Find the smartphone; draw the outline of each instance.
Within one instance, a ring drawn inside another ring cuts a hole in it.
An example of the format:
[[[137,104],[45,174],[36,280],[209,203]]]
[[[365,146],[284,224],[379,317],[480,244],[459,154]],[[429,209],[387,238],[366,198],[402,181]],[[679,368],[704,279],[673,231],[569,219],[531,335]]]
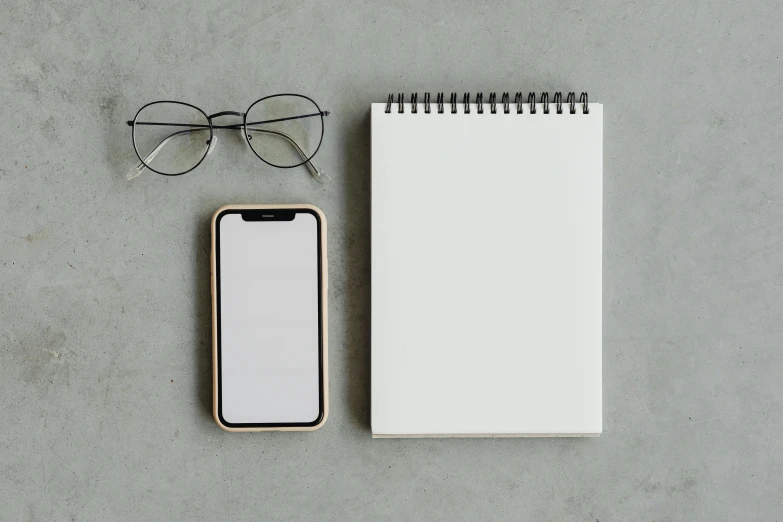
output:
[[[228,431],[308,431],[320,428],[328,417],[327,291],[326,219],[321,210],[311,205],[233,205],[220,208],[213,216],[211,261],[213,322],[213,415],[219,426]]]

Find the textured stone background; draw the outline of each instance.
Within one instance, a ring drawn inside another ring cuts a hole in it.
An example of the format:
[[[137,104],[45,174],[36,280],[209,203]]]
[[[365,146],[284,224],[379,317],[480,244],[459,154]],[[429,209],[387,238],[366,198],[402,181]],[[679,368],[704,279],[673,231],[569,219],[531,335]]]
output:
[[[278,1],[272,2],[114,2],[5,0],[0,19],[0,380],[0,519],[5,520],[385,520],[778,520],[783,509],[783,374],[782,127],[780,2],[768,0],[697,2],[451,2]],[[369,430],[369,104],[391,92],[586,91],[605,107],[604,348],[604,435],[596,440],[371,440]],[[306,434],[225,434],[211,421],[208,218],[219,205],[236,202],[317,204],[329,217],[331,417],[322,431]],[[237,137],[225,135],[208,161],[187,177],[168,179],[146,173],[131,183],[123,177],[135,159],[126,122],[146,102],[165,98],[185,100],[209,111],[243,110],[256,98],[279,91],[309,94],[331,112],[318,160],[334,178],[326,187],[313,182],[304,170],[278,171],[257,160]]]

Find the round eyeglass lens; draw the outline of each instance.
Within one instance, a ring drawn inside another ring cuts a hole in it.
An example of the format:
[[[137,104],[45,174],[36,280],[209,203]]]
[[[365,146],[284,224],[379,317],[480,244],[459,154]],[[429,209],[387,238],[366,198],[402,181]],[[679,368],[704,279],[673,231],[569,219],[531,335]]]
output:
[[[182,103],[164,102],[157,102],[146,106],[137,115],[134,121],[133,132],[134,148],[145,165],[158,173],[166,175],[176,175],[183,174],[193,169],[200,163],[207,153],[211,134],[209,121],[204,113],[196,108]]]
[[[321,111],[313,101],[306,97],[294,95],[277,95],[257,101],[248,110],[246,116],[246,130],[248,142],[259,157],[271,165],[279,167],[294,167],[304,163],[314,156],[320,145],[323,133],[323,120]]]

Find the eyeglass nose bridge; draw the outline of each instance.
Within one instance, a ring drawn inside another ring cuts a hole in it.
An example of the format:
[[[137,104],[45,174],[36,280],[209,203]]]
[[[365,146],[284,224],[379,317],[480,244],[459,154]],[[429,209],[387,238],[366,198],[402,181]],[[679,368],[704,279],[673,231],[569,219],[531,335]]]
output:
[[[243,118],[245,117],[245,113],[238,112],[234,111],[223,111],[207,116],[207,117],[211,124],[213,119],[218,117],[231,115]],[[213,135],[210,140],[207,140],[208,149],[206,155],[209,155],[215,148],[217,141],[217,136]]]
[[[234,111],[223,111],[208,116],[208,119],[211,120],[215,118],[223,116],[230,115],[236,116],[244,118],[245,114],[245,113],[238,112]]]

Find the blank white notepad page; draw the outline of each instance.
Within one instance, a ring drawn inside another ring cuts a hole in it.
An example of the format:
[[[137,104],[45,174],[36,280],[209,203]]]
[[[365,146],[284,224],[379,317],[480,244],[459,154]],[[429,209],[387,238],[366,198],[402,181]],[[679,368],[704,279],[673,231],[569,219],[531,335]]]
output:
[[[461,103],[456,114],[424,111],[421,103],[415,115],[407,103],[401,115],[394,103],[391,113],[385,113],[386,104],[372,104],[372,270],[371,423],[374,436],[501,435],[598,435],[602,429],[602,368],[602,104],[589,104],[589,114],[570,114],[566,107],[563,114],[544,114],[540,105],[534,116],[525,103],[522,114],[489,111],[464,113]]]

